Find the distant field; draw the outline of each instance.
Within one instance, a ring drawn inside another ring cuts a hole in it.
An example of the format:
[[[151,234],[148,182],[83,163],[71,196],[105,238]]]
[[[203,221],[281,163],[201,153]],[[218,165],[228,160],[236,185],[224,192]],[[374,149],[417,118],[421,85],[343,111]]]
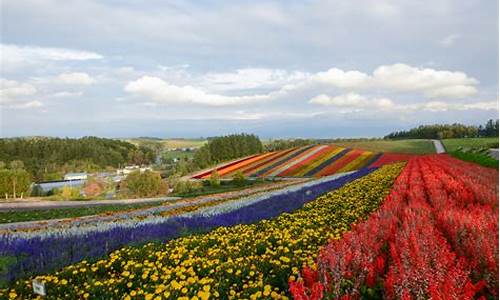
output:
[[[407,153],[414,154],[418,154],[435,153],[435,148],[430,140],[412,139],[406,140],[385,140],[363,141],[348,141],[334,142],[333,144],[344,147],[354,148],[358,149],[362,149],[367,151],[378,152]]]
[[[152,139],[146,138],[133,138],[129,139],[124,139],[132,144],[139,145],[157,143],[161,144],[165,148],[181,148],[196,147],[200,147],[204,145],[207,141],[203,139],[158,139],[150,138]]]
[[[164,139],[166,140],[162,140],[162,143],[165,147],[170,148],[176,148],[195,147],[200,147],[204,145],[207,141],[206,140],[198,139]]]
[[[185,158],[189,158],[193,157],[194,153],[194,151],[165,151],[162,155],[163,158],[166,159],[170,159],[177,158],[181,159]]]
[[[493,147],[494,143],[498,148],[499,138],[497,137],[489,137],[487,138],[470,138],[450,139],[446,139],[442,140],[443,143],[447,151],[449,152],[457,150],[459,147],[474,148],[488,148]]]

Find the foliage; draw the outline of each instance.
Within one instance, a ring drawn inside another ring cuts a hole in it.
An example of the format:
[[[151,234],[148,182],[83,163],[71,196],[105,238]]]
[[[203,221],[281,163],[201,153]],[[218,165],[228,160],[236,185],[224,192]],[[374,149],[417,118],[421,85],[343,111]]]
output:
[[[302,279],[291,282],[291,290],[295,299],[353,299],[368,298],[401,299],[473,299],[477,297],[498,298],[498,172],[453,159],[445,154],[412,158],[397,180],[391,192],[378,212],[374,214],[365,222],[357,225],[341,239],[330,242],[321,252],[317,260],[317,270],[306,268],[302,271]]]
[[[210,178],[209,179],[210,184],[212,187],[216,187],[220,186],[220,176],[216,169],[214,169],[211,174]]]
[[[86,261],[67,267],[53,275],[39,276],[54,297],[85,298],[118,298],[141,297],[152,299],[157,296],[167,298],[185,297],[202,299],[226,297],[255,299],[265,297],[286,299],[287,282],[291,274],[296,274],[303,263],[310,264],[320,246],[332,238],[339,238],[341,233],[349,229],[350,225],[377,208],[389,191],[402,165],[385,167],[307,204],[295,212],[291,212],[314,198],[308,194],[324,193],[325,188],[335,188],[327,181],[324,188],[305,193],[302,189],[293,194],[270,198],[214,218],[186,218],[176,227],[196,229],[186,224],[197,224],[198,228],[211,227],[216,229],[206,234],[198,234],[182,237],[163,244],[148,244],[142,247],[129,247],[113,252],[109,257],[93,263]],[[4,293],[15,293],[26,298],[32,295],[31,281],[20,281]],[[259,223],[226,227],[218,227],[224,224],[233,225],[237,222],[252,223],[264,216],[272,217]],[[340,178],[339,182],[344,183],[354,179],[348,175]],[[284,211],[290,212],[273,217]]]
[[[30,174],[26,171],[22,169],[0,169],[0,197],[5,197],[6,194],[10,197],[16,197],[22,194],[26,195],[29,189],[31,181]]]
[[[207,144],[203,145],[195,154],[193,160],[194,165],[198,168],[205,168],[217,163],[228,160],[254,154],[259,153],[263,151],[263,147],[261,142],[257,136],[252,134],[246,134],[242,133],[219,137],[209,139]]]
[[[237,186],[241,186],[245,185],[246,180],[245,176],[241,171],[237,171],[233,176],[232,181],[233,184]]]
[[[488,120],[485,126],[469,126],[457,123],[451,124],[419,125],[421,126],[404,131],[399,131],[391,133],[384,137],[387,139],[400,139],[404,138],[419,139],[440,139],[474,137],[495,136],[499,136],[499,120]]]
[[[78,188],[73,187],[69,186],[64,186],[61,190],[60,188],[56,194],[56,197],[61,199],[62,200],[73,200],[78,199],[83,197],[80,194],[80,189]]]
[[[167,184],[162,179],[159,173],[147,170],[145,172],[135,171],[131,173],[122,181],[120,189],[122,193],[128,196],[133,197],[152,197],[168,193],[167,192]]]
[[[300,147],[309,145],[317,143],[317,141],[310,139],[280,139],[276,140],[272,140],[265,144],[264,148],[266,152],[283,150],[295,147]]]
[[[129,143],[116,140],[93,137],[85,137],[80,139],[60,138],[4,138],[0,139],[0,160],[9,163],[17,160],[22,161],[26,169],[32,176],[36,180],[44,180],[48,174],[58,173],[60,177],[66,172],[71,172],[86,171],[90,172],[106,168],[107,166],[118,167],[125,164],[135,163],[142,164],[151,163],[154,159],[154,152],[146,148],[139,148]]]
[[[188,180],[178,180],[172,187],[176,195],[180,195],[191,194],[201,189],[202,189],[203,185],[201,182]]]

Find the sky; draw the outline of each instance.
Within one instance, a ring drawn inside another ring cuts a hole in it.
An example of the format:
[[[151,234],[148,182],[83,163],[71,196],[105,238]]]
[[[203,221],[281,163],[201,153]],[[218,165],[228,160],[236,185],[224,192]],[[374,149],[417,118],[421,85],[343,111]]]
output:
[[[490,118],[498,119],[498,44],[498,1],[406,0],[264,1],[193,1],[1,0],[0,86],[0,136],[82,136],[127,137],[142,136],[195,138],[243,132],[258,134],[262,138],[306,137],[310,138],[375,137],[422,124],[448,123],[483,124]]]

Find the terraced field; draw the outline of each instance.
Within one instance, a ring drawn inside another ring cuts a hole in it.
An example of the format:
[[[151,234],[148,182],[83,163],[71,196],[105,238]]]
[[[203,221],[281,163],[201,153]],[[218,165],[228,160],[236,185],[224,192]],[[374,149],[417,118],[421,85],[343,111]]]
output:
[[[248,177],[258,177],[262,178],[277,177],[318,177],[356,170],[363,168],[378,167],[388,163],[399,161],[404,161],[415,155],[409,154],[394,154],[368,151],[332,145],[308,145],[310,146],[298,147],[289,149],[250,156],[234,161],[215,168],[221,177],[230,178],[238,172],[242,173]],[[194,174],[193,178],[198,179],[206,179],[210,177],[213,169]]]

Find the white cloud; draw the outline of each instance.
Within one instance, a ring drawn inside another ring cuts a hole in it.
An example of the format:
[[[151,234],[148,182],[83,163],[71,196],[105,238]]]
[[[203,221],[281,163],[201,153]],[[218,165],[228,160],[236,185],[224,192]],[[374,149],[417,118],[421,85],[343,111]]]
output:
[[[450,103],[439,101],[433,101],[422,104],[414,106],[415,111],[420,109],[433,112],[443,112],[455,110],[457,111],[480,110],[486,111],[493,110],[498,110],[498,101],[487,101],[471,103]]]
[[[0,107],[15,109],[22,109],[35,108],[43,106],[42,102],[35,100],[31,98],[37,94],[37,89],[33,86],[31,84],[0,78]]]
[[[429,68],[422,69],[403,64],[395,64],[378,67],[373,73],[374,86],[398,91],[411,92],[421,92],[426,96],[430,98],[440,97],[459,98],[467,97],[476,94],[477,90],[475,86],[479,83],[475,78],[469,77],[464,72],[456,72],[436,70]]]
[[[444,47],[449,47],[455,44],[455,43],[461,36],[458,34],[452,34],[445,37],[439,41],[439,44]]]
[[[36,94],[37,90],[33,85],[5,79],[0,79],[0,102],[1,104],[16,102],[18,98],[29,96]]]
[[[10,108],[19,109],[23,109],[38,108],[43,106],[43,103],[39,101],[35,100],[36,101],[31,101],[23,103],[16,104],[8,106]]]
[[[308,101],[312,104],[317,104],[327,106],[334,106],[342,108],[355,108],[362,109],[377,108],[383,110],[391,109],[395,106],[392,100],[385,98],[368,98],[364,96],[354,93],[349,93],[331,97],[325,94],[322,94],[313,98]]]
[[[319,72],[313,76],[313,80],[325,84],[344,89],[356,88],[357,89],[365,87],[367,85],[370,78],[367,74],[357,71],[344,71],[336,68],[332,68],[324,72]]]
[[[7,44],[0,44],[0,65],[2,70],[9,71],[15,70],[20,68],[32,66],[51,61],[72,61],[70,60],[80,61],[102,59],[102,55],[92,52],[72,49],[29,46],[22,46]]]
[[[57,80],[61,83],[71,85],[89,85],[95,82],[95,79],[94,79],[86,73],[80,72],[74,72],[72,73],[66,73],[60,74],[57,78]]]
[[[216,94],[212,94],[190,85],[180,86],[174,85],[167,82],[158,77],[148,76],[144,76],[136,80],[128,83],[125,87],[125,91],[137,96],[141,96],[160,104],[183,103],[193,103],[214,106],[237,105],[251,103],[258,101],[263,101],[270,100],[282,93],[281,91],[259,95],[237,96],[228,96]]]
[[[431,69],[432,68],[418,68],[399,63],[391,65],[382,65],[375,69],[372,75],[367,74],[359,71],[345,71],[334,68],[327,71],[318,73],[312,77],[314,81],[342,89],[349,90],[374,89],[384,89],[389,91],[406,92],[418,92],[429,98],[462,98],[474,95],[477,93],[476,85],[479,83],[476,79],[468,76],[462,72],[455,72]]]
[[[201,81],[201,85],[211,90],[215,90],[219,91],[230,90],[254,89],[261,88],[275,88],[290,84],[296,84],[309,78],[311,74],[299,71],[294,71],[290,72],[282,69],[256,68],[242,68],[244,69],[239,69],[234,72],[213,72],[203,75]]]
[[[318,95],[309,100],[309,104],[313,104],[327,106],[333,106],[337,108],[355,109],[359,111],[363,110],[375,113],[379,111],[391,111],[401,113],[413,113],[416,111],[421,111],[442,112],[455,110],[456,111],[479,110],[498,110],[498,101],[488,101],[468,103],[450,103],[442,101],[431,101],[422,103],[398,104],[387,98],[380,98],[372,97],[372,98],[354,93],[345,94],[334,96],[329,96],[325,94]]]
[[[79,91],[77,92],[63,91],[61,92],[57,92],[53,94],[49,95],[49,97],[56,98],[64,98],[75,97],[79,97],[83,95],[83,92]]]

